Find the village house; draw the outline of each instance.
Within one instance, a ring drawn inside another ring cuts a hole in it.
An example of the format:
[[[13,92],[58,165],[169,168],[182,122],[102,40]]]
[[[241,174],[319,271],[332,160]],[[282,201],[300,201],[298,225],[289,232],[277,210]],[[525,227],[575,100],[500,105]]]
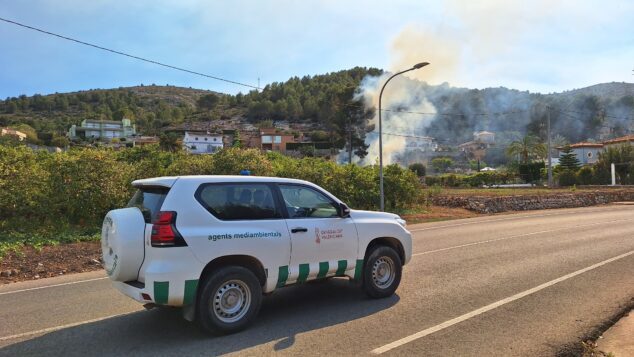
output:
[[[603,144],[605,148],[614,147],[621,145],[626,144],[634,145],[634,134],[629,134],[631,135],[624,136],[609,140],[605,141],[604,142]]]
[[[290,133],[283,132],[277,129],[273,128],[265,128],[259,130],[259,137],[256,137],[255,140],[254,145],[262,150],[267,151],[275,151],[283,153],[286,153],[288,143],[297,143],[302,141],[302,137],[301,133],[297,139],[294,134]]]
[[[214,133],[205,132],[185,131],[183,141],[183,148],[190,153],[195,154],[210,154],[222,149],[224,147],[223,140],[223,135]]]
[[[130,119],[125,118],[120,121],[90,119],[86,119],[81,122],[80,126],[72,125],[67,135],[72,139],[80,138],[81,139],[97,139],[105,141],[110,141],[115,138],[126,138],[136,134],[136,126],[132,124]]]
[[[569,145],[580,164],[584,165],[588,165],[593,164],[598,160],[598,155],[604,149],[604,144],[600,143],[581,142]],[[561,157],[561,153],[566,146],[557,147]]]

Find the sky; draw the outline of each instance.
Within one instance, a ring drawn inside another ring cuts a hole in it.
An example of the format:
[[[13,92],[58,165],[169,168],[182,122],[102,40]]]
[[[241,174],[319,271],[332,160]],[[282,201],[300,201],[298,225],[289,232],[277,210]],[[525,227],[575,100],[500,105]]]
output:
[[[222,1],[182,0],[178,1],[156,0],[115,1],[95,0],[0,0],[0,17],[94,44],[195,71],[252,85],[282,82],[293,76],[316,75],[360,66],[381,68],[393,71],[409,68],[415,63],[426,61],[432,64],[408,75],[432,84],[448,83],[453,86],[470,88],[505,87],[543,93],[558,92],[606,82],[634,82],[634,0],[521,1],[486,0],[472,1],[445,0],[339,1],[242,0]],[[199,88],[234,94],[251,90],[244,87],[176,71],[70,42],[0,21],[0,98],[16,96],[154,84]]]

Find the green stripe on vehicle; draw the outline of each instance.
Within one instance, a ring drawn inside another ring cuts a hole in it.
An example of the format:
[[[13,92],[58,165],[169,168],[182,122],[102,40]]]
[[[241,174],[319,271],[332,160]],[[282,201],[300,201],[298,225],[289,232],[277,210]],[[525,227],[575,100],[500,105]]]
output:
[[[289,270],[288,266],[280,266],[279,269],[277,285],[278,288],[281,287],[285,286],[289,274]]]
[[[309,264],[300,264],[299,269],[299,275],[297,281],[298,283],[302,283],[306,282],[308,276],[310,271],[310,267]]]
[[[184,290],[184,294],[183,305],[190,305],[194,303],[194,298],[196,293],[198,282],[198,280],[186,280],[185,283]]]
[[[345,274],[345,273],[347,266],[347,260],[339,260],[338,263],[338,268],[336,272],[336,275],[340,276]]]
[[[357,280],[361,279],[364,261],[363,259],[357,259],[355,268],[354,279]]]
[[[327,262],[320,262],[319,265],[319,271],[317,277],[318,278],[322,278],[326,277],[327,274],[329,269],[329,263]]]
[[[154,285],[154,299],[155,303],[160,304],[165,304],[168,302],[169,290],[169,282],[156,282],[155,280]]]

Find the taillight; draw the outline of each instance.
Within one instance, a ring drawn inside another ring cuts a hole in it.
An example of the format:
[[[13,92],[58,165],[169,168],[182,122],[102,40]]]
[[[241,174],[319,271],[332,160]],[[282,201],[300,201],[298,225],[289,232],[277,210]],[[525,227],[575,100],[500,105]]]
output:
[[[160,211],[153,223],[151,235],[151,245],[154,247],[164,247],[187,246],[187,245],[175,226],[176,218],[176,212],[172,211]]]

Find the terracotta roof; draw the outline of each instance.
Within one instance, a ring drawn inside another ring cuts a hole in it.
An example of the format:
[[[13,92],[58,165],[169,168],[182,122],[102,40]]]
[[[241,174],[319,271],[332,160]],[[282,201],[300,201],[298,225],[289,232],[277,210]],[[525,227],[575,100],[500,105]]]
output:
[[[570,148],[592,147],[603,147],[603,143],[582,142],[581,142],[579,143],[577,143],[569,145]],[[561,147],[557,147],[557,149],[561,149],[565,147],[566,146],[559,146]]]
[[[634,142],[634,134],[630,134],[630,135],[625,136],[609,140],[604,142],[604,144],[611,144],[625,142]]]

